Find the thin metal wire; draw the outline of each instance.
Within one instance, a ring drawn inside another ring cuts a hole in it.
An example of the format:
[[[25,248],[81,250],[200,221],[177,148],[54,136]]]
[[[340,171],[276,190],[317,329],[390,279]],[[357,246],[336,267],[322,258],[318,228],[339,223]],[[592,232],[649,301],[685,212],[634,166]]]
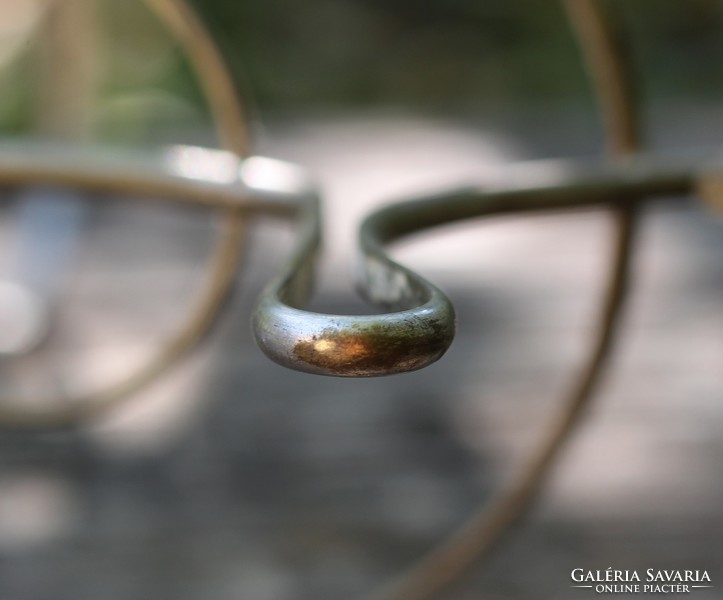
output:
[[[308,292],[319,238],[320,221],[318,201],[313,187],[297,182],[296,187],[260,188],[241,166],[247,166],[258,160],[265,161],[264,172],[269,170],[269,159],[249,158],[241,162],[232,155],[224,155],[237,162],[226,166],[232,174],[240,169],[241,175],[223,183],[192,179],[162,171],[149,157],[136,156],[130,160],[89,151],[73,153],[65,146],[61,156],[45,147],[41,150],[30,148],[25,151],[0,152],[0,186],[16,186],[32,181],[54,186],[68,186],[106,194],[119,191],[142,200],[177,201],[193,206],[236,211],[246,217],[262,215],[300,219],[301,242],[282,279],[284,300],[289,303],[303,303]],[[472,188],[392,206],[370,217],[362,226],[361,239],[365,259],[367,296],[379,302],[406,302],[416,294],[429,294],[423,279],[389,259],[383,250],[386,244],[413,231],[457,220],[504,214],[569,209],[590,206],[608,206],[611,202],[636,203],[646,197],[688,193],[693,186],[694,174],[690,168],[637,165],[632,163],[573,174],[572,166],[565,169],[569,173],[560,183],[539,187],[500,190],[495,192]],[[351,333],[347,338],[337,337],[336,360],[345,370],[356,359],[356,368],[393,370],[401,357],[399,338],[410,338],[406,323],[398,320],[399,331],[389,327],[391,345],[379,335],[378,323],[389,325],[388,314],[365,317],[349,317]],[[0,413],[0,420],[21,425],[55,425],[85,418],[141,386],[158,371],[145,375],[139,375],[112,388],[76,399],[73,405],[39,414],[7,409]],[[406,349],[417,361],[427,358],[429,341],[425,339],[422,345],[411,343]],[[359,365],[357,342],[382,345],[379,352],[369,345],[367,364]],[[315,315],[326,330],[337,321],[334,315]],[[360,325],[368,323],[373,334],[366,340]],[[236,271],[226,262],[221,270],[229,277]],[[303,311],[295,315],[302,326],[309,326]],[[151,362],[147,369],[166,368]],[[271,177],[272,181],[283,182],[284,177]],[[188,335],[201,335],[197,328]],[[314,343],[327,341],[321,336]]]
[[[16,405],[0,407],[0,424],[15,427],[41,428],[62,426],[83,420],[115,405],[148,384],[174,364],[200,341],[218,315],[230,291],[239,262],[247,224],[243,214],[233,204],[223,212],[223,228],[218,238],[207,268],[208,276],[194,310],[185,324],[161,349],[153,358],[136,372],[122,381],[101,391],[75,397],[63,398],[63,402],[46,404],[42,413],[23,409]],[[248,155],[249,133],[244,111],[236,93],[232,79],[220,53],[204,26],[184,0],[145,0],[176,37],[192,62],[206,97],[223,147],[242,157]],[[129,189],[122,181],[116,180],[119,190]],[[37,180],[29,179],[24,183],[40,183],[41,177]],[[76,179],[81,179],[81,169],[76,169]]]
[[[174,34],[186,53],[194,69],[203,90],[215,123],[217,135],[222,147],[242,157],[251,155],[251,143],[248,117],[235,86],[233,78],[219,48],[200,19],[185,0],[144,0],[148,6],[152,8],[167,28]]]
[[[130,201],[177,202],[192,206],[221,211],[235,211],[247,214],[279,214],[287,217],[295,215],[298,203],[271,202],[256,189],[247,188],[245,180],[235,172],[247,161],[228,153],[218,156],[220,151],[186,146],[170,148],[172,154],[188,150],[201,154],[196,158],[212,162],[221,157],[230,176],[222,181],[186,176],[181,169],[175,169],[167,151],[151,152],[136,151],[130,155],[103,148],[27,144],[21,147],[0,145],[0,186],[19,187],[31,182],[42,185],[74,188],[100,194],[128,194]]]
[[[516,213],[568,209],[590,206],[633,205],[648,197],[690,192],[693,170],[668,166],[652,167],[633,162],[590,171],[569,167],[565,176],[556,183],[543,186],[491,191],[476,186],[407,202],[396,203],[373,214],[363,224],[360,231],[361,260],[360,291],[372,302],[393,312],[362,316],[332,315],[309,312],[303,309],[311,289],[314,263],[319,242],[319,220],[316,214],[307,214],[299,227],[300,234],[295,251],[283,271],[262,294],[254,313],[254,329],[260,347],[273,359],[287,367],[319,374],[342,376],[376,376],[416,369],[438,358],[452,340],[454,323],[451,304],[440,290],[415,273],[390,259],[385,250],[387,244],[405,235],[458,220]]]
[[[638,152],[641,146],[642,130],[630,58],[626,38],[621,29],[619,19],[615,18],[608,0],[563,0],[572,28],[578,39],[591,81],[605,128],[608,152],[612,157],[621,158]]]

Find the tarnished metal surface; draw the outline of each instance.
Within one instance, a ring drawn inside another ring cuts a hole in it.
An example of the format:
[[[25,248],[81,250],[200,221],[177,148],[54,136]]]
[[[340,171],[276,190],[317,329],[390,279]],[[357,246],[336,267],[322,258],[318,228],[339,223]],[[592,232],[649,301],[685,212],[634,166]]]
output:
[[[258,345],[270,358],[287,367],[316,374],[350,377],[380,376],[419,369],[439,359],[453,341],[455,324],[454,309],[445,294],[422,277],[392,260],[385,252],[385,245],[410,233],[459,220],[504,214],[634,202],[659,195],[684,194],[691,190],[692,173],[685,169],[630,164],[586,172],[579,169],[562,181],[541,186],[493,191],[472,187],[386,207],[369,216],[360,229],[361,266],[358,279],[360,293],[372,303],[389,311],[378,315],[354,316],[320,314],[302,310],[312,288],[313,266],[320,240],[319,201],[312,195],[301,199],[297,245],[293,256],[280,275],[264,290],[253,316],[253,328]]]
[[[318,198],[309,197],[304,200],[304,211],[300,218],[300,235],[295,254],[280,276],[270,284],[263,294],[253,316],[254,334],[259,345],[270,358],[287,367],[316,374],[357,377],[384,375],[419,369],[435,361],[445,352],[454,337],[454,313],[451,303],[440,291],[420,277],[393,262],[382,253],[366,256],[365,273],[377,283],[370,287],[379,291],[386,305],[402,310],[379,315],[361,316],[330,315],[314,313],[302,309],[311,291],[314,264],[320,240],[320,215]]]
[[[320,238],[320,204],[317,192],[302,170],[283,162],[255,156],[242,161],[232,154],[182,146],[155,157],[105,157],[96,151],[29,147],[24,150],[0,150],[0,185],[13,186],[32,182],[104,192],[120,191],[141,197],[170,199],[251,216],[263,214],[297,220],[299,234],[294,254],[282,272],[264,291],[253,314],[253,329],[258,344],[269,357],[284,366],[311,373],[349,377],[369,377],[417,370],[441,358],[454,338],[455,312],[446,294],[417,274],[390,259],[384,246],[408,234],[455,221],[506,214],[629,203],[661,196],[690,193],[696,174],[691,168],[629,163],[590,170],[570,167],[564,178],[541,185],[493,190],[471,187],[388,206],[369,216],[361,227],[359,241],[362,258],[358,278],[359,290],[367,300],[389,312],[359,316],[320,314],[303,310],[312,289],[314,265]],[[208,172],[200,167],[208,160]],[[123,385],[117,393],[126,395]]]

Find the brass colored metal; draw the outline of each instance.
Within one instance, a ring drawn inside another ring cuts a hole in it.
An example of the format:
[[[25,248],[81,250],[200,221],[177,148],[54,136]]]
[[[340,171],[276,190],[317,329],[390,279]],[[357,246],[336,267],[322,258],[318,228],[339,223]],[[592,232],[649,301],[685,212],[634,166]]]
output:
[[[649,198],[691,193],[694,178],[691,170],[666,166],[654,167],[630,162],[587,171],[580,169],[559,183],[536,187],[509,188],[495,191],[472,187],[388,206],[367,217],[360,230],[361,269],[358,278],[359,291],[371,302],[389,311],[383,314],[358,316],[320,314],[302,310],[311,291],[314,262],[318,248],[320,220],[316,210],[307,210],[302,217],[299,239],[294,254],[280,276],[264,291],[254,312],[253,325],[258,344],[269,357],[286,367],[317,374],[352,377],[385,375],[418,369],[437,360],[451,343],[454,333],[454,313],[451,303],[439,289],[412,271],[395,262],[386,254],[385,246],[406,235],[452,222],[474,218],[488,218],[500,215],[611,206],[629,207]]]
[[[139,200],[170,201],[221,211],[232,211],[247,215],[257,213],[292,215],[297,209],[298,202],[271,203],[256,196],[264,191],[247,186],[241,173],[244,160],[231,153],[224,153],[225,162],[233,161],[235,170],[240,172],[232,179],[221,181],[186,176],[169,162],[169,152],[187,149],[203,154],[208,152],[208,160],[213,161],[220,151],[186,146],[180,146],[156,152],[125,154],[105,148],[58,146],[29,144],[22,146],[0,146],[0,186],[17,187],[34,184],[82,189],[91,192],[111,194],[127,194]]]
[[[144,0],[174,35],[186,53],[193,67],[201,85],[215,122],[217,135],[222,147],[242,157],[250,155],[251,151],[249,120],[234,83],[221,52],[202,22],[185,0]]]
[[[723,177],[713,173],[702,175],[698,178],[696,188],[698,194],[709,208],[723,218]]]
[[[359,316],[316,314],[302,309],[311,291],[314,264],[320,240],[320,218],[317,211],[309,211],[303,217],[300,226],[301,233],[294,255],[282,273],[263,293],[254,312],[253,327],[257,343],[269,357],[287,367],[316,374],[357,377],[384,375],[419,369],[438,359],[451,343],[454,333],[454,313],[451,303],[439,290],[414,273],[394,263],[380,251],[369,251],[365,257],[365,267],[368,281],[367,290],[378,304],[383,303],[399,310],[388,314]]]
[[[224,226],[213,251],[208,268],[209,278],[194,311],[187,321],[156,357],[133,375],[101,392],[93,393],[55,403],[56,409],[35,412],[23,409],[21,405],[0,403],[0,425],[35,427],[63,426],[84,419],[123,400],[146,385],[174,364],[202,338],[220,312],[234,280],[246,229],[246,220],[230,197],[224,212]],[[220,53],[204,26],[184,0],[145,0],[176,37],[189,56],[207,99],[223,146],[240,157],[248,156],[249,132],[244,111],[239,100],[232,80]],[[84,187],[83,183],[98,183],[98,174],[90,172],[79,163],[71,165],[63,164],[62,153],[58,153],[53,164],[24,164],[22,155],[14,168],[5,169],[5,181],[27,184],[48,183]],[[161,183],[162,176],[135,183],[139,193],[153,193],[165,187],[170,196],[185,197],[192,195],[184,191],[194,184],[165,181]],[[105,189],[109,191],[129,191],[128,182],[134,180],[133,173],[120,171],[114,174],[106,173]],[[5,165],[12,168],[14,158],[9,158]]]

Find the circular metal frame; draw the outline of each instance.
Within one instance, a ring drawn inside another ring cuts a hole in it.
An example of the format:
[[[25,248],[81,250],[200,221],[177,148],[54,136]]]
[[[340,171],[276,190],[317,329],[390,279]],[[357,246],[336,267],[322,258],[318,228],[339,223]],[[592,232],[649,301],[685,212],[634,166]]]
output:
[[[208,264],[209,279],[195,309],[177,333],[165,343],[161,351],[137,372],[104,390],[65,399],[39,411],[24,410],[23,403],[0,404],[0,425],[35,427],[61,426],[75,422],[117,403],[145,386],[174,364],[201,339],[214,321],[231,289],[245,236],[246,221],[234,202],[222,208],[224,223]],[[248,156],[250,135],[246,116],[220,52],[202,23],[184,0],[144,0],[183,47],[197,75],[213,116],[222,147],[240,157]],[[145,180],[146,188],[134,175],[134,171],[119,171],[109,178],[86,170],[87,161],[68,165],[62,153],[50,154],[23,162],[25,157],[4,156],[2,166],[5,184],[25,184],[52,183],[74,187],[87,188],[104,180],[104,191],[130,191],[135,187],[147,193],[155,191],[160,181]],[[181,196],[198,199],[186,182],[180,179],[175,182],[175,193],[186,190]]]

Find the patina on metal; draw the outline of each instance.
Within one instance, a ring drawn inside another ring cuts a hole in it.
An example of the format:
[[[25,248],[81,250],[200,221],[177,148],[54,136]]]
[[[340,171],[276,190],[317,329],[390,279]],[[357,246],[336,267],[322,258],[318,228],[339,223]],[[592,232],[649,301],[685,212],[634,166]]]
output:
[[[294,254],[280,275],[269,285],[261,296],[253,316],[253,328],[257,343],[270,358],[287,367],[315,374],[356,377],[387,375],[421,368],[437,360],[448,348],[454,336],[454,311],[451,303],[443,293],[420,276],[392,261],[371,239],[365,255],[362,288],[374,302],[398,311],[384,314],[355,316],[320,314],[303,310],[312,288],[314,264],[319,249],[321,220],[318,200],[308,199],[299,222],[300,234]]]
[[[598,206],[629,206],[656,197],[690,193],[693,185],[693,171],[679,166],[647,165],[641,161],[595,168],[568,167],[571,173],[556,183],[496,190],[473,186],[387,206],[370,215],[361,226],[359,237],[361,257],[357,279],[359,292],[373,304],[389,311],[383,314],[356,316],[313,313],[303,309],[311,293],[315,260],[319,249],[321,220],[318,201],[312,197],[301,203],[298,224],[300,233],[292,256],[280,275],[264,290],[254,311],[253,328],[258,345],[270,358],[286,367],[310,373],[347,377],[365,377],[393,374],[422,368],[440,359],[454,338],[455,316],[452,303],[441,290],[416,273],[391,259],[386,250],[387,245],[409,234],[461,220],[555,210],[567,210]]]

